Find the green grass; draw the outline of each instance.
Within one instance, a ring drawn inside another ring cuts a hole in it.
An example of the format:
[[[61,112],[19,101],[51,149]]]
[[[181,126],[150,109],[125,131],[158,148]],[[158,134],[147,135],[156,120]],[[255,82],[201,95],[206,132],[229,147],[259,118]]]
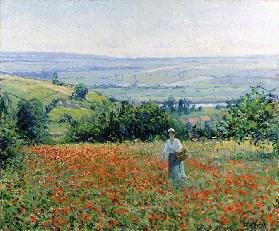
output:
[[[218,117],[221,115],[219,114],[223,112],[227,109],[221,108],[223,109],[217,109],[214,107],[202,107],[202,110],[200,111],[191,112],[191,113],[185,116],[181,116],[184,117],[189,118],[196,117],[194,118],[204,116],[214,117]]]
[[[52,111],[48,113],[49,119],[52,121],[59,121],[61,117],[65,114],[67,114],[74,118],[72,119],[78,120],[82,119],[84,117],[88,117],[93,114],[92,110],[87,109],[83,108],[78,109],[74,108],[61,107],[57,107],[52,110]]]
[[[0,75],[0,85],[3,91],[7,92],[10,96],[14,98],[14,101],[17,101],[22,98],[27,99],[37,98],[45,105],[49,104],[53,99],[58,98],[66,99],[71,95],[72,91],[71,87],[53,85],[51,82],[31,79],[7,75]]]
[[[162,101],[167,100],[169,96],[173,96],[177,99],[182,98],[187,98],[194,102],[213,102],[217,103],[220,102],[224,102],[227,100],[234,98],[238,98],[243,89],[236,89],[225,87],[220,88],[217,90],[204,84],[199,84],[199,86],[193,86],[193,88],[170,88],[166,89],[160,88],[156,89],[134,88],[97,88],[96,90],[108,97],[115,97],[119,99],[125,99],[129,98],[133,100],[158,100]]]
[[[93,92],[89,92],[86,97],[87,100],[89,101],[93,101],[100,102],[106,99],[106,97],[97,93]]]
[[[42,80],[36,80],[32,79],[8,75],[0,75],[0,86],[2,90],[10,94],[10,96],[17,100],[17,101],[22,98],[26,99],[37,98],[45,105],[49,104],[52,100],[57,98],[68,99],[71,95],[73,91],[72,87],[66,86],[61,86],[53,85],[51,82]],[[88,93],[86,100],[90,102],[99,102],[106,99],[106,97],[92,91]],[[83,102],[77,102],[81,104]]]
[[[48,130],[53,140],[58,143],[62,143],[64,139],[66,132],[67,134],[69,124],[65,122],[64,123],[52,122],[51,122],[48,127]]]

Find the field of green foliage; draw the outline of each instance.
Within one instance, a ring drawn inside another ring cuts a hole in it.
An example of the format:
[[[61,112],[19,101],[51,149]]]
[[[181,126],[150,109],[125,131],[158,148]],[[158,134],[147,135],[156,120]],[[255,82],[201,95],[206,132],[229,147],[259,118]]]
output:
[[[70,115],[74,119],[79,120],[83,117],[92,115],[92,110],[90,110],[90,106],[95,103],[99,103],[107,99],[98,93],[91,91],[87,94],[85,101],[80,101],[69,99],[73,91],[72,87],[68,86],[61,86],[55,85],[48,81],[38,80],[9,75],[5,75],[1,74],[0,77],[0,89],[5,92],[7,92],[12,102],[12,109],[15,110],[17,104],[20,99],[29,99],[36,98],[40,101],[46,106],[50,104],[53,100],[60,99],[60,104],[54,107],[48,114],[49,120],[50,120],[49,129],[50,133],[59,138],[63,137],[63,136],[67,130],[67,124],[59,121],[66,114]]]

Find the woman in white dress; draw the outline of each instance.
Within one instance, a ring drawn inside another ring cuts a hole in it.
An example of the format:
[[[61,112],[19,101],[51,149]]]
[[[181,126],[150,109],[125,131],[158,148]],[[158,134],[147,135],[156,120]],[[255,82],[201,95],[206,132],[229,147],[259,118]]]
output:
[[[175,138],[175,131],[173,128],[169,128],[171,129],[168,129],[169,139],[165,142],[163,150],[161,154],[160,159],[162,161],[167,159],[168,161],[168,176],[175,187],[176,186],[182,186],[184,182],[185,183],[186,179],[186,175],[185,173],[183,161],[177,159],[174,152],[178,152],[182,150],[182,145],[179,139]]]

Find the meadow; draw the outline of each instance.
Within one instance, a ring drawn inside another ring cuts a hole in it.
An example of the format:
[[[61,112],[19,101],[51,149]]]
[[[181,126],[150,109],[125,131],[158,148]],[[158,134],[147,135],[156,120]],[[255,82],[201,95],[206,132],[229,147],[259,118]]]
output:
[[[52,84],[50,81],[38,80],[30,78],[25,78],[13,75],[0,74],[0,87],[3,91],[7,92],[12,99],[14,106],[21,98],[28,99],[36,98],[39,100],[45,105],[48,105],[54,99],[59,99],[64,100],[68,99],[71,95],[73,91],[72,87],[68,86],[60,86]],[[73,100],[73,105],[76,104],[81,107],[88,106],[88,102],[99,102],[106,99],[105,97],[95,92],[91,91],[86,97],[87,101],[88,101],[86,106],[86,102],[79,102]]]
[[[268,156],[272,149],[271,145],[265,144],[261,148],[253,146],[247,141],[239,145],[231,141],[187,141],[182,144],[188,149],[188,157],[184,162],[185,170],[188,177],[186,185],[179,190],[172,187],[167,178],[167,172],[168,164],[166,160],[160,162],[159,157],[163,144],[160,140],[150,143],[135,142],[131,143],[83,144],[50,146],[46,145],[24,148],[23,167],[19,170],[14,172],[13,168],[4,170],[0,182],[1,193],[0,216],[0,225],[3,230],[103,230],[263,230],[277,230],[278,226],[279,213],[278,202],[278,161],[271,158],[263,159],[250,159],[251,156],[259,156],[264,153]]]

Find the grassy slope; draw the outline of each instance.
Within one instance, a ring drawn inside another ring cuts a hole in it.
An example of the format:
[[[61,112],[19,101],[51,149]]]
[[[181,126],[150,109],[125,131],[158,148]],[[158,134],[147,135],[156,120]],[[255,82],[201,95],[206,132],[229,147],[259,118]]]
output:
[[[23,98],[27,99],[36,98],[42,101],[46,105],[50,103],[52,99],[60,98],[67,99],[71,94],[73,90],[70,86],[61,86],[53,85],[50,81],[37,80],[15,76],[7,75],[0,75],[0,87],[5,91],[16,98]],[[101,101],[105,99],[105,97],[94,92],[89,92],[87,96],[87,100],[92,102]]]
[[[92,111],[88,109],[84,108],[69,108],[65,107],[61,106],[63,107],[57,107],[55,108],[48,114],[50,119],[54,121],[59,121],[60,118],[65,114],[67,114],[74,118],[78,120],[82,119],[82,117],[86,116],[90,116]]]
[[[69,99],[73,90],[70,86],[58,86],[54,85],[49,81],[37,80],[15,76],[7,75],[0,75],[0,87],[3,91],[7,92],[12,100],[12,106],[15,111],[17,103],[20,99],[29,99],[36,98],[40,100],[44,105],[48,105],[53,99],[59,98],[65,100]],[[67,104],[55,108],[49,113],[49,117],[51,121],[49,128],[50,132],[55,135],[60,134],[64,134],[67,129],[66,124],[62,124],[58,122],[61,116],[65,113],[71,115],[75,119],[79,120],[84,116],[90,116],[91,112],[92,112],[89,108],[92,103],[96,102],[100,102],[106,99],[105,97],[97,93],[93,92],[89,92],[85,101],[82,102],[74,100],[70,100]]]
[[[6,75],[0,75],[0,85],[3,90],[7,92],[13,97],[18,99],[23,98],[28,99],[35,98],[39,99],[42,103],[46,105],[50,103],[52,99],[58,98],[62,98],[64,99],[68,98],[71,94],[72,90],[70,87],[62,86],[57,86],[47,81],[36,80],[14,76]]]

